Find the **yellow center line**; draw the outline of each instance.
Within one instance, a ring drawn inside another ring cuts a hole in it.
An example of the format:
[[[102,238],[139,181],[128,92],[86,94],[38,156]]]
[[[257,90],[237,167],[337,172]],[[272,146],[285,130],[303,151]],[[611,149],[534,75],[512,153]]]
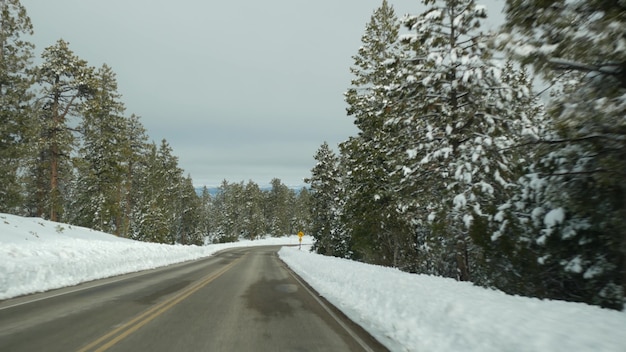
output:
[[[113,346],[117,343],[182,301],[223,274],[231,268],[237,263],[243,259],[244,255],[226,266],[217,272],[209,275],[204,278],[197,284],[188,288],[177,295],[155,306],[115,329],[94,341],[78,350],[78,352],[86,352],[92,350],[96,352],[101,352],[105,351]],[[99,344],[101,346],[96,348]]]

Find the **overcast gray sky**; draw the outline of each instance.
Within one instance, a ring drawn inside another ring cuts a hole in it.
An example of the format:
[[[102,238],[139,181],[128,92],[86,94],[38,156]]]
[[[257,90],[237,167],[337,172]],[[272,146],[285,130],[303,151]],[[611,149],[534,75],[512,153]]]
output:
[[[325,140],[333,147],[357,132],[351,118],[346,116],[343,94],[349,86],[351,77],[349,72],[367,22],[382,0],[167,0],[22,0],[33,23],[35,34],[30,40],[36,45],[36,55],[61,38],[70,43],[70,50],[93,66],[110,65],[117,75],[118,89],[129,115],[133,113],[140,116],[150,138],[158,143],[164,138],[169,142],[186,174],[190,174],[196,185],[218,186],[223,179],[234,182],[251,180],[265,186],[274,177],[291,186],[302,185],[314,164],[313,154]],[[398,15],[421,12],[423,8],[418,0],[389,0]],[[499,8],[489,12],[500,17]]]

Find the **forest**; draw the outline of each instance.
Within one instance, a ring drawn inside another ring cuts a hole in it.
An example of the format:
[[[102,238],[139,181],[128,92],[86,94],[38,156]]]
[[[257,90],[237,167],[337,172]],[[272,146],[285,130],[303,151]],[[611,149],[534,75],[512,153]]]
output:
[[[1,0],[2,16],[0,20],[0,212],[37,217],[94,229],[137,240],[164,243],[198,244],[236,240],[241,237],[253,239],[268,235],[281,236],[308,230],[308,193],[306,189],[296,192],[275,179],[271,180],[271,189],[261,189],[252,180],[246,184],[223,181],[213,198],[204,187],[201,193],[196,190],[190,176],[185,176],[171,147],[164,138],[159,144],[151,140],[137,115],[126,114],[113,69],[105,64],[98,68],[91,66],[72,51],[67,42],[61,39],[43,50],[40,65],[33,65],[34,47],[26,38],[33,33],[33,26],[23,5],[17,0]]]
[[[495,33],[482,29],[489,10],[472,0],[422,0],[425,12],[399,17],[385,0],[368,21],[351,69],[353,79],[345,95],[348,111],[359,131],[340,145],[337,153],[326,142],[319,147],[310,181],[312,198],[312,232],[318,253],[395,267],[405,271],[452,278],[518,295],[583,302],[622,311],[626,281],[626,7],[623,1],[568,1],[506,0],[505,24]]]

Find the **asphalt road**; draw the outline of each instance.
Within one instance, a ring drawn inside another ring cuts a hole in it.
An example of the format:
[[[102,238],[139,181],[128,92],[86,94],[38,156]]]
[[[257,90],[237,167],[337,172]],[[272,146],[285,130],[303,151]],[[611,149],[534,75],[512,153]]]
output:
[[[177,351],[387,351],[384,347],[317,295],[282,263],[275,252],[281,247],[252,247],[227,250],[203,260],[92,282],[72,287],[0,302],[0,351]]]

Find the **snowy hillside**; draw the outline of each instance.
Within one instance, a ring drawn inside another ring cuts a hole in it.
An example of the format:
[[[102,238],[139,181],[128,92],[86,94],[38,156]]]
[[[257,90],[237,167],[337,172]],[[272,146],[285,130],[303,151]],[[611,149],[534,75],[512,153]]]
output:
[[[623,351],[626,344],[626,313],[607,310],[582,304],[531,299],[511,296],[446,279],[404,273],[397,270],[317,255],[291,247],[284,247],[278,254],[286,263],[321,294],[370,332],[394,351]],[[0,214],[0,299],[74,284],[103,277],[152,268],[207,256],[227,247],[275,244],[297,244],[297,237],[242,242],[201,247],[191,246],[173,246],[135,242],[83,228],[36,219]]]

